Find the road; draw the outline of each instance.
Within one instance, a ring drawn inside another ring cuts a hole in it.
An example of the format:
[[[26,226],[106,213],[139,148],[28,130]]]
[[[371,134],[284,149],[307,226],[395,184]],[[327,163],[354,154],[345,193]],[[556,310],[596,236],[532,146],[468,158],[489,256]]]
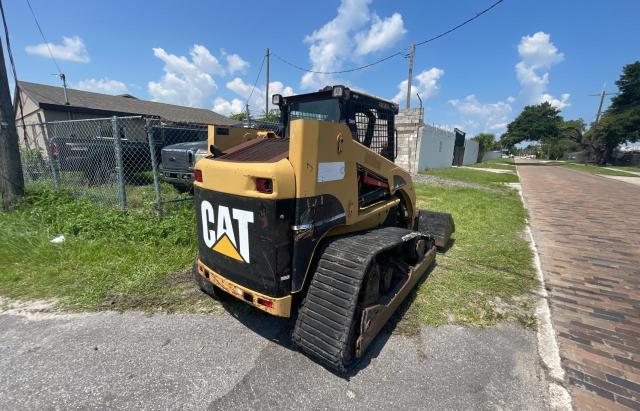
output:
[[[529,160],[519,160],[518,167],[524,198],[530,213],[530,223],[539,254],[549,296],[552,322],[557,333],[562,363],[576,409],[587,410],[640,409],[640,206],[640,186],[617,180]]]
[[[0,312],[0,409],[90,409],[118,408],[141,409],[444,409],[502,409],[537,410],[546,408],[545,377],[537,355],[535,333],[510,323],[485,329],[450,326],[423,329],[418,335],[410,336],[383,334],[374,342],[367,357],[355,372],[345,378],[336,376],[294,349],[290,343],[290,323],[254,312],[237,316],[223,315],[115,313],[111,312],[73,314],[40,312],[27,310]]]

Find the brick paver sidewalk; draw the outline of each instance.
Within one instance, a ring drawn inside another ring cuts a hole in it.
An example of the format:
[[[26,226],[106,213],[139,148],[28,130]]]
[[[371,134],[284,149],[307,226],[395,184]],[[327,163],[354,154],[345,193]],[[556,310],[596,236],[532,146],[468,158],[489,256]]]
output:
[[[556,331],[567,382],[577,410],[606,409],[640,409],[640,187],[626,183],[563,168],[519,159],[518,168],[535,240],[539,250],[542,267],[549,292],[553,326]]]

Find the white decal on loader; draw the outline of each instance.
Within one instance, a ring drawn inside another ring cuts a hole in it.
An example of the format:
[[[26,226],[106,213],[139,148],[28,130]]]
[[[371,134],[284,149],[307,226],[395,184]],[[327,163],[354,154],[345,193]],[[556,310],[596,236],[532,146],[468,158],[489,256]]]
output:
[[[318,164],[317,182],[324,182],[341,180],[345,178],[345,162],[322,162]]]
[[[219,205],[216,213],[214,213],[214,207],[209,201],[203,200],[201,204],[201,218],[202,222],[203,238],[205,245],[215,251],[234,259],[248,263],[250,262],[248,224],[254,222],[254,216],[253,212],[232,208],[230,213],[229,207]],[[232,223],[232,218],[237,221],[238,228],[237,237]],[[217,213],[217,225],[215,231],[209,227],[215,223]]]

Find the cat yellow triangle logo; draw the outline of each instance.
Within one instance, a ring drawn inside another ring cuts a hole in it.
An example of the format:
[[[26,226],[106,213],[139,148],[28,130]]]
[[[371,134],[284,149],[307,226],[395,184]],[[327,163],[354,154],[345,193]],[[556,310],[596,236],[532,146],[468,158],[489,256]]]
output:
[[[212,250],[242,262],[245,262],[241,255],[238,252],[231,242],[228,236],[226,234],[222,236],[212,248]]]

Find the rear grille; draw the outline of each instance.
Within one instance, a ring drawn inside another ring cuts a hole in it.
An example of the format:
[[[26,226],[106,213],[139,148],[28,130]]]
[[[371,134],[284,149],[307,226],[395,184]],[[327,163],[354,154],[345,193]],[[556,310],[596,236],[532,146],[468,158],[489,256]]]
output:
[[[225,160],[241,162],[275,162],[287,157],[289,148],[289,139],[270,138],[262,140],[255,140],[236,147],[223,156],[217,158],[217,160]]]

